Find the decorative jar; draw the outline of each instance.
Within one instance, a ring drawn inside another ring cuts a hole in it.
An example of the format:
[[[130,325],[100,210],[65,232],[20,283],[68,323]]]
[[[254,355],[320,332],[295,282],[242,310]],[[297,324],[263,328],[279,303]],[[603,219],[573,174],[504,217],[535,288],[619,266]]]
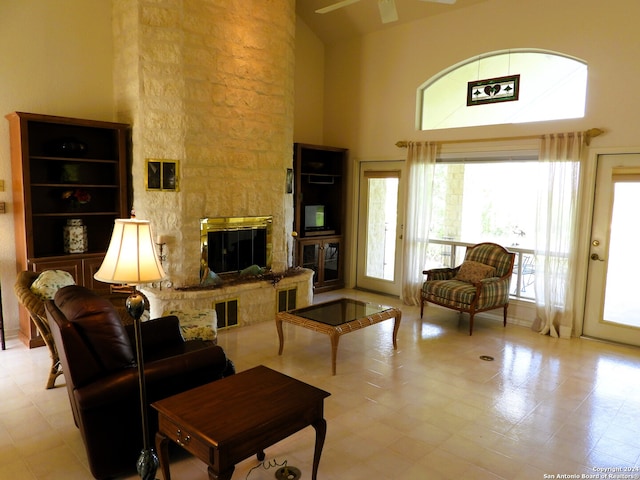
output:
[[[83,219],[68,219],[67,223],[64,227],[64,249],[65,253],[83,253],[88,251],[88,243],[87,228],[83,223]]]

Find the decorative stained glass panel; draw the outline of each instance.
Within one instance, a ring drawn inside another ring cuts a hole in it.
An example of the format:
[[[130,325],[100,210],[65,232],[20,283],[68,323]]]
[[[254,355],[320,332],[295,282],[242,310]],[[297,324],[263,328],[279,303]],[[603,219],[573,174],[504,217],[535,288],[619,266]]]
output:
[[[468,82],[467,93],[467,106],[477,105],[491,103],[511,101],[517,101],[519,97],[520,75],[513,75],[495,78]]]

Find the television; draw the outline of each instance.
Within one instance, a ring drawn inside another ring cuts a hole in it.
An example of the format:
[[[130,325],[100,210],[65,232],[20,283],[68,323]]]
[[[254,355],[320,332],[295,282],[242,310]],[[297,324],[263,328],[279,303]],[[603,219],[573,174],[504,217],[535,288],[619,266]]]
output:
[[[306,205],[304,209],[305,226],[305,230],[313,231],[314,230],[323,230],[326,228],[325,219],[325,205]]]

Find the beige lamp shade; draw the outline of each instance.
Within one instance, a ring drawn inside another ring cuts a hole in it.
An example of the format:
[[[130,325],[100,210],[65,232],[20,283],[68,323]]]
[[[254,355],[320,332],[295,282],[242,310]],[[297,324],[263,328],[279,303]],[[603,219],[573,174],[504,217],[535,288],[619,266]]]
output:
[[[96,280],[109,283],[127,284],[131,285],[148,283],[158,281],[166,276],[156,252],[149,221],[132,218],[130,219],[116,219],[110,244],[102,264],[94,276]]]

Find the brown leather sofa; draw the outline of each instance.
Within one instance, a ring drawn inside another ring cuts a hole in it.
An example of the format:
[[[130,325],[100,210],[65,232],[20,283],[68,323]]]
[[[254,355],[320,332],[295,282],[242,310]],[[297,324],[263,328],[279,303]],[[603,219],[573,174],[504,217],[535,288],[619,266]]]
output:
[[[54,300],[46,302],[45,309],[63,369],[74,419],[82,435],[91,471],[95,478],[102,479],[133,473],[142,448],[141,413],[133,325],[123,325],[112,303],[83,287],[74,285],[61,288],[56,294]],[[172,316],[147,321],[141,324],[145,367],[147,403],[149,403],[224,377],[234,373],[233,363],[227,359],[222,347],[200,340],[184,341],[180,331],[178,319]],[[157,430],[157,412],[148,407],[149,445],[154,445],[154,437]]]

